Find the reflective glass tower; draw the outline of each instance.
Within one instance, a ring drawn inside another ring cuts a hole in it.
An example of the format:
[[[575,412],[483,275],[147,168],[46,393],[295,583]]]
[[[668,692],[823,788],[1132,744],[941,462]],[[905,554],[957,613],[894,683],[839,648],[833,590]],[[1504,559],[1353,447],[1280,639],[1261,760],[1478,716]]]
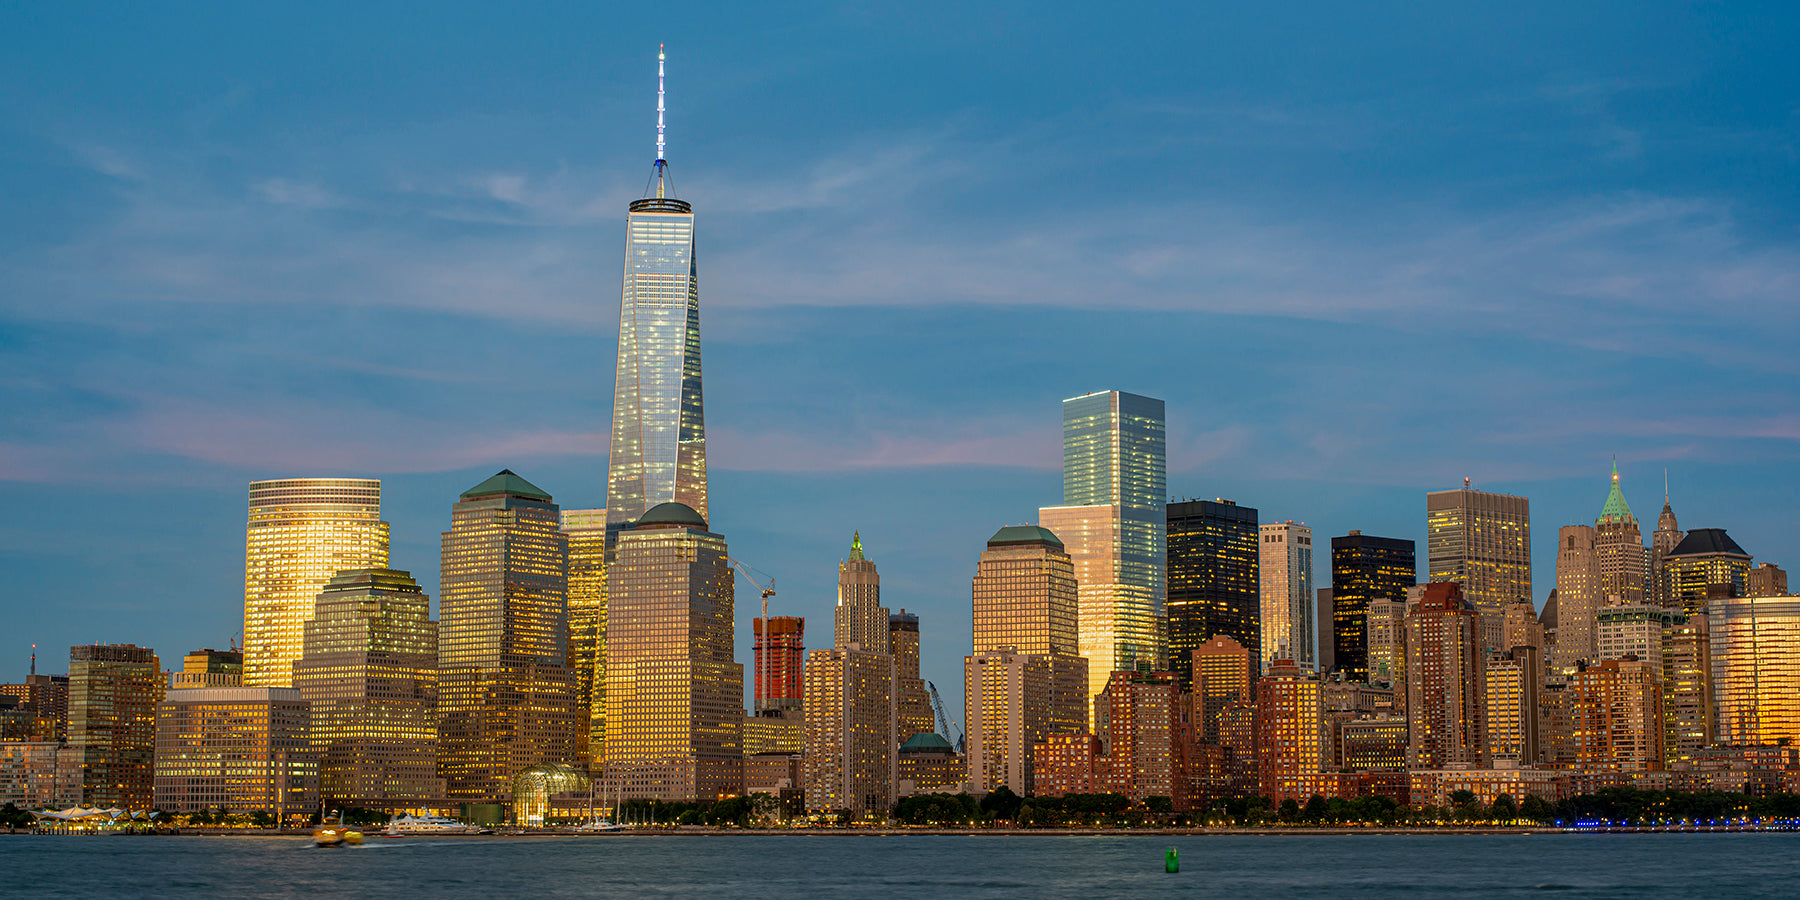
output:
[[[1407,591],[1416,581],[1415,543],[1410,540],[1364,535],[1361,531],[1353,530],[1346,535],[1332,538],[1332,634],[1328,637],[1334,646],[1335,666],[1353,680],[1366,682],[1369,678],[1366,623],[1371,600],[1404,601]],[[1328,638],[1322,633],[1318,638],[1322,645]]]
[[[1173,669],[1181,680],[1183,691],[1190,689],[1192,653],[1216,636],[1225,635],[1260,659],[1260,567],[1258,510],[1221,499],[1216,501],[1186,500],[1166,505],[1168,639]]]
[[[658,151],[653,174],[653,195],[629,204],[609,467],[607,521],[614,526],[634,521],[650,508],[663,502],[679,502],[707,517],[707,474],[701,376],[699,305],[692,206],[674,197],[663,152],[662,56],[659,52]]]
[[[1167,636],[1164,625],[1166,444],[1163,401],[1110,390],[1068,399],[1063,402],[1064,482],[1063,506],[1040,509],[1040,524],[1061,538],[1074,562],[1079,590],[1079,653],[1089,661],[1089,697],[1103,692],[1112,671],[1132,669],[1140,659],[1159,670],[1167,665]]]

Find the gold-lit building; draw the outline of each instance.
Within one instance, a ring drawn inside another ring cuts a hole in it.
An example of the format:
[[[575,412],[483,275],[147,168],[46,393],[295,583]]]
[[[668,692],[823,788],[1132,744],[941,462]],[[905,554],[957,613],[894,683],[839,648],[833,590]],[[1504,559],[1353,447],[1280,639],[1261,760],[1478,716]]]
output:
[[[806,809],[816,813],[835,813],[846,809],[855,817],[875,816],[884,818],[894,803],[898,779],[895,683],[896,668],[893,657],[885,652],[868,652],[853,648],[813,649],[806,662],[805,693],[806,752],[803,766]]]
[[[898,754],[899,793],[903,796],[936,793],[961,793],[966,789],[968,778],[967,759],[945,738],[933,730],[914,734],[901,744]]]
[[[742,792],[743,667],[733,657],[734,587],[725,538],[709,531],[700,514],[680,503],[664,503],[653,507],[619,535],[609,579],[607,650],[605,777],[622,796],[684,801],[710,801]]]
[[[867,559],[858,533],[853,533],[853,541],[849,557],[840,563],[837,602],[834,612],[834,629],[835,647],[842,648],[855,644],[870,652],[885,652],[889,642],[889,611],[880,605],[880,579],[875,563]]]
[[[1367,651],[1368,676],[1370,683],[1386,684],[1396,688],[1396,707],[1404,710],[1404,687],[1406,681],[1405,620],[1408,604],[1406,600],[1390,600],[1377,597],[1369,600],[1365,628]]]
[[[244,643],[244,684],[250,686],[291,687],[293,662],[301,655],[304,624],[311,617],[313,600],[333,575],[342,570],[386,567],[389,561],[389,524],[381,520],[379,480],[354,478],[290,478],[250,482],[245,555]]]
[[[1639,524],[1622,494],[1616,461],[1613,466],[1610,489],[1601,513],[1595,522],[1595,542],[1594,549],[1599,579],[1599,594],[1603,599],[1603,605],[1635,605],[1645,602],[1647,583],[1647,554]]]
[[[1800,746],[1800,596],[1723,598],[1713,600],[1710,612],[1712,680],[1717,713],[1718,743],[1732,745],[1775,745]]]
[[[603,753],[605,734],[605,684],[607,589],[606,577],[607,511],[603,509],[561,510],[561,528],[567,540],[568,564],[567,590],[569,642],[568,667],[575,686],[577,716],[576,757],[583,766],[596,766]]]
[[[1409,717],[1411,766],[1417,768],[1440,768],[1456,765],[1486,766],[1488,749],[1484,708],[1486,655],[1480,648],[1480,615],[1464,597],[1458,582],[1435,582],[1423,586],[1422,598],[1405,618],[1406,678],[1406,713]]]
[[[1746,577],[1747,588],[1744,595],[1752,597],[1775,597],[1788,596],[1788,579],[1786,571],[1771,563],[1764,562],[1749,570]]]
[[[1220,714],[1233,704],[1251,703],[1255,699],[1254,687],[1260,663],[1254,652],[1229,636],[1220,634],[1191,649],[1191,673],[1194,740],[1199,743],[1220,744]]]
[[[1572,525],[1559,529],[1556,577],[1556,655],[1551,667],[1562,672],[1572,671],[1580,662],[1597,660],[1597,616],[1604,603],[1599,557],[1596,552],[1597,530],[1589,525]]]
[[[1257,682],[1254,720],[1259,793],[1276,803],[1301,792],[1297,786],[1304,777],[1318,774],[1328,764],[1327,727],[1324,713],[1322,684],[1317,674],[1302,669],[1291,659],[1277,658]]]
[[[338,573],[318,596],[313,617],[306,625],[303,657],[295,663],[295,686],[311,707],[310,743],[319,756],[319,794],[333,808],[364,808],[397,812],[439,809],[445,804],[445,784],[438,774],[438,625],[429,619],[429,599],[408,572],[390,569],[361,569]]]
[[[64,809],[82,804],[82,752],[80,748],[54,740],[0,740],[0,803],[11,804],[20,809]]]
[[[1188,809],[1188,793],[1183,761],[1180,688],[1175,674],[1168,672],[1139,673],[1114,672],[1101,696],[1095,699],[1095,733],[1103,744],[1105,759],[1095,764],[1097,780],[1104,792],[1121,793],[1137,802],[1149,797],[1169,797],[1177,812]]]
[[[1564,699],[1568,713],[1573,766],[1584,771],[1644,771],[1660,769],[1664,766],[1664,742],[1661,673],[1653,664],[1636,660],[1609,660],[1585,666],[1569,675]]]
[[[170,813],[189,813],[217,810],[268,812],[281,824],[303,819],[318,811],[317,755],[308,744],[309,708],[297,689],[258,687],[198,687],[170,691],[157,708],[154,787],[156,808]]]
[[[173,674],[170,688],[181,689],[205,687],[243,687],[243,653],[233,650],[221,651],[209,648],[189,652],[183,658],[182,670]]]
[[[1427,493],[1428,582],[1456,581],[1462,585],[1463,594],[1481,618],[1482,637],[1478,644],[1480,650],[1497,649],[1502,637],[1502,605],[1516,597],[1533,597],[1529,501],[1525,497],[1472,490],[1465,478],[1464,488]]]
[[[1710,617],[1706,615],[1682,616],[1677,612],[1677,620],[1670,627],[1662,660],[1663,684],[1665,762],[1670,763],[1692,759],[1714,743],[1716,730],[1714,691],[1713,646]]]
[[[86,805],[141,810],[151,809],[154,799],[154,761],[157,733],[157,707],[166,691],[158,657],[152,649],[129,644],[71,646],[69,667],[68,744],[81,748],[83,772],[82,802]]]
[[[981,556],[972,584],[973,654],[965,659],[965,734],[972,791],[986,791],[1003,784],[1022,796],[1032,792],[1032,748],[1050,734],[1085,730],[1088,719],[1088,661],[1075,654],[1077,597],[1073,565],[1058,536],[1039,526],[1009,526],[996,531]]]
[[[1543,672],[1541,653],[1534,646],[1519,646],[1489,654],[1485,668],[1484,715],[1487,730],[1488,758],[1494,762],[1509,761],[1522,765],[1532,765],[1539,759],[1541,731],[1540,715]]]
[[[560,528],[560,512],[550,495],[511,471],[506,469],[463,493],[452,509],[451,529],[442,534],[438,693],[440,772],[452,801],[491,804],[510,803],[513,778],[530,767],[575,760],[577,721],[574,684],[567,667],[566,539]]]
[[[1344,771],[1400,771],[1406,769],[1408,749],[1408,726],[1406,718],[1400,715],[1384,714],[1340,722],[1336,727],[1335,764]]]
[[[1739,596],[1748,595],[1748,575],[1752,565],[1752,557],[1730,538],[1724,529],[1703,528],[1689,531],[1665,557],[1663,563],[1671,594],[1671,603],[1690,616],[1706,615],[1709,598],[1720,593]]]
[[[901,609],[889,616],[890,652],[895,661],[897,673],[896,678],[897,730],[902,742],[915,735],[935,731],[935,717],[928,690],[920,672],[920,633],[918,616]]]

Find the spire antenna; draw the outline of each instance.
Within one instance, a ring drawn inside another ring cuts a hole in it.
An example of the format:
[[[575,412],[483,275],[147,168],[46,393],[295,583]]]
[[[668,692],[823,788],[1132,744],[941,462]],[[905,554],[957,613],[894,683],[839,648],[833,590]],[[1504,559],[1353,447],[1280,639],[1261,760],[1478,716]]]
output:
[[[665,110],[664,87],[665,70],[664,65],[665,58],[664,45],[659,44],[658,68],[657,133],[657,152],[656,161],[659,166],[666,164],[665,149]]]

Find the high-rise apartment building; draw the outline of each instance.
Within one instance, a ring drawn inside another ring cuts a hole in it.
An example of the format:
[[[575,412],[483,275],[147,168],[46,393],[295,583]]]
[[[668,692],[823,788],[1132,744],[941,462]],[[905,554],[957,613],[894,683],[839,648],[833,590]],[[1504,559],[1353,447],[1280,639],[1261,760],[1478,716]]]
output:
[[[1419,603],[1407,613],[1405,621],[1406,687],[1410,737],[1409,757],[1413,768],[1438,769],[1456,765],[1485,766],[1488,762],[1488,738],[1483,706],[1486,692],[1485,670],[1486,654],[1481,650],[1479,614],[1464,597],[1457,582],[1436,582],[1425,585]]]
[[[1661,674],[1651,663],[1637,660],[1608,660],[1580,667],[1569,675],[1564,701],[1569,719],[1569,737],[1575,766],[1585,771],[1643,771],[1663,769],[1664,758]]]
[[[874,562],[866,559],[859,532],[854,534],[850,555],[839,567],[838,599],[834,612],[834,631],[836,646],[841,649],[855,645],[867,652],[886,653],[889,642],[889,610],[880,605],[880,578]]]
[[[1519,597],[1504,605],[1502,617],[1502,646],[1506,649],[1523,646],[1543,651],[1545,647],[1544,631],[1538,611],[1529,598]]]
[[[1227,635],[1218,635],[1192,649],[1190,678],[1195,737],[1198,742],[1208,744],[1221,744],[1221,715],[1233,705],[1254,703],[1255,697],[1254,688],[1260,665],[1255,653]]]
[[[1321,646],[1328,640],[1333,644],[1334,667],[1353,680],[1369,681],[1366,626],[1370,600],[1404,601],[1407,589],[1417,582],[1415,544],[1410,540],[1364,535],[1361,531],[1351,530],[1344,536],[1332,538],[1331,612],[1332,630],[1329,636],[1323,632],[1318,635]]]
[[[1789,595],[1787,573],[1777,565],[1765,562],[1749,570],[1746,577],[1746,595],[1752,597],[1780,597]]]
[[[1663,672],[1676,627],[1686,623],[1686,617],[1678,613],[1639,603],[1633,605],[1605,607],[1598,613],[1596,629],[1597,660],[1634,658],[1651,664],[1653,669]]]
[[[1649,602],[1653,605],[1668,609],[1678,606],[1665,565],[1666,558],[1686,535],[1680,529],[1665,490],[1665,502],[1659,515],[1656,529],[1652,536],[1650,563],[1648,578]]]
[[[575,759],[590,767],[600,759],[605,738],[605,645],[607,598],[606,572],[608,533],[605,508],[561,511],[560,527],[567,543],[568,666],[574,684],[577,723]]]
[[[1319,773],[1328,761],[1328,741],[1321,682],[1317,674],[1300,668],[1290,659],[1281,656],[1275,660],[1257,682],[1255,715],[1256,745],[1260,794],[1275,801],[1311,793],[1301,786],[1307,777]]]
[[[1689,531],[1677,545],[1664,557],[1663,564],[1670,587],[1672,604],[1691,617],[1707,614],[1709,597],[1719,593],[1714,586],[1728,586],[1724,592],[1731,596],[1743,596],[1748,593],[1748,574],[1752,566],[1752,557],[1730,538],[1724,529],[1701,528]]]
[[[1487,658],[1483,701],[1488,743],[1488,759],[1496,762],[1506,759],[1528,767],[1539,759],[1541,688],[1543,681],[1542,657],[1537,647],[1521,645],[1505,651],[1495,651]]]
[[[846,809],[855,817],[873,816],[884,819],[894,803],[898,772],[894,657],[889,653],[840,648],[814,650],[807,661],[805,685],[806,754],[803,762],[806,804],[809,811],[832,814]]]
[[[92,806],[147,810],[154,806],[154,760],[156,741],[156,713],[165,691],[159,660],[153,649],[128,644],[71,646],[69,669],[68,743],[81,749],[83,772],[82,803]]]
[[[461,494],[452,509],[450,530],[442,534],[438,696],[440,769],[449,799],[477,803],[509,803],[513,777],[530,767],[575,761],[577,720],[574,682],[568,670],[567,545],[558,508],[549,494],[509,470],[504,470]]]
[[[1712,681],[1718,721],[1717,741],[1727,744],[1800,746],[1800,596],[1774,597],[1729,597],[1713,599],[1710,612]]]
[[[1088,693],[1091,698],[1104,689],[1112,671],[1135,669],[1140,659],[1161,670],[1168,653],[1162,622],[1165,598],[1165,520],[1166,449],[1163,401],[1118,391],[1089,393],[1063,401],[1063,505],[1041,508],[1038,523],[1059,536],[1072,559],[1079,588],[1079,654],[1088,660]]]
[[[296,688],[200,687],[172,690],[159,705],[156,724],[154,791],[156,808],[173,813],[193,813],[207,810],[260,811],[273,815],[276,821],[287,825],[318,812],[317,754],[309,745],[308,706]]]
[[[996,531],[981,556],[973,582],[973,653],[965,659],[965,734],[972,791],[986,791],[1003,784],[1023,796],[1033,787],[1032,749],[1051,734],[1083,730],[1087,722],[1087,662],[1075,654],[1077,598],[1073,566],[1058,537],[1040,526],[1009,526]]]
[[[1398,688],[1397,701],[1403,708],[1404,700],[1398,698],[1404,695],[1406,680],[1405,623],[1408,606],[1407,600],[1390,600],[1377,598],[1369,601],[1369,608],[1366,620],[1366,649],[1370,683],[1385,684]]]
[[[1598,613],[1604,602],[1598,556],[1595,551],[1597,530],[1587,524],[1561,527],[1558,537],[1556,605],[1557,628],[1556,656],[1552,664],[1555,669],[1566,672],[1572,670],[1579,662],[1597,660],[1596,630]]]
[[[935,718],[928,690],[920,672],[920,633],[918,616],[902,609],[889,616],[890,653],[894,658],[896,666],[896,705],[897,727],[902,742],[915,735],[934,731]]]
[[[1095,733],[1103,744],[1105,777],[1098,780],[1107,792],[1117,792],[1139,802],[1149,797],[1170,797],[1175,809],[1186,810],[1187,800],[1181,741],[1181,694],[1174,673],[1115,672],[1095,704]]]
[[[733,656],[734,587],[725,538],[708,530],[704,518],[683,504],[671,503],[652,508],[619,534],[609,590],[606,773],[623,796],[709,802],[742,791],[743,671]]]
[[[294,682],[300,698],[310,705],[310,745],[317,754],[318,795],[332,808],[363,808],[394,812],[427,810],[441,806],[446,795],[444,780],[438,776],[438,624],[430,619],[429,598],[407,571],[388,569],[363,569],[340,572],[317,597],[313,616],[306,625],[302,657],[296,662]]]
[[[1715,712],[1712,624],[1710,615],[1681,616],[1671,627],[1663,661],[1664,742],[1666,763],[1693,759],[1714,743],[1717,731]]]
[[[1172,669],[1183,679],[1182,689],[1188,690],[1194,649],[1218,635],[1226,635],[1261,660],[1260,583],[1260,537],[1257,510],[1222,499],[1214,501],[1186,500],[1166,505],[1167,555],[1167,611]]]
[[[250,686],[291,687],[293,662],[301,655],[304,624],[312,616],[313,600],[333,575],[342,570],[387,567],[389,560],[389,524],[381,520],[379,480],[354,478],[289,478],[250,482],[245,555],[244,684]]]
[[[43,742],[61,743],[67,740],[69,709],[69,678],[65,675],[51,675],[35,673],[35,653],[32,669],[24,683],[0,684],[0,741]]]
[[[1530,519],[1528,498],[1473,490],[1466,478],[1461,489],[1431,492],[1427,496],[1428,581],[1455,581],[1461,584],[1464,596],[1482,617],[1482,649],[1497,649],[1501,636],[1501,604],[1515,597],[1532,597]]]
[[[1648,581],[1648,555],[1638,523],[1622,493],[1616,462],[1611,475],[1611,485],[1601,512],[1595,522],[1595,540],[1594,549],[1599,579],[1599,593],[1603,605],[1632,605],[1644,602]]]
[[[678,502],[696,511],[703,520],[708,516],[707,464],[702,384],[699,294],[692,204],[668,195],[667,162],[663,157],[660,120],[662,63],[659,57],[659,145],[654,167],[654,195],[629,204],[608,480],[608,521],[616,526],[632,522],[659,503]]]
[[[1265,668],[1276,656],[1287,656],[1303,669],[1317,670],[1313,575],[1313,551],[1311,529],[1306,525],[1289,521],[1260,525],[1260,613],[1262,633],[1261,650]]]
[[[803,709],[804,671],[804,617],[772,617],[766,622],[758,616],[753,621],[754,683],[753,694],[755,711],[775,710],[798,713]]]

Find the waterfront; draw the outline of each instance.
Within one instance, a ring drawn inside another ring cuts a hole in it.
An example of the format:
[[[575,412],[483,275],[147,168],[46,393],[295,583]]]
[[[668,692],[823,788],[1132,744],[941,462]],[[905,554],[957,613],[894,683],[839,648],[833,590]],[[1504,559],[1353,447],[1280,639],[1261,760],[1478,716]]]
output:
[[[36,898],[147,894],[172,898],[313,898],[417,895],[437,898],[641,896],[759,896],[906,897],[985,896],[1092,897],[1135,895],[1332,897],[1445,896],[1477,890],[1494,897],[1565,891],[1583,897],[1790,896],[1800,836],[1784,834],[1279,835],[1032,836],[1014,835],[656,837],[373,840],[359,848],[320,851],[298,837],[172,837],[146,840],[28,836],[0,837],[0,864],[8,873],[8,893]],[[1181,872],[1163,872],[1163,851],[1172,845],[1181,851]]]

